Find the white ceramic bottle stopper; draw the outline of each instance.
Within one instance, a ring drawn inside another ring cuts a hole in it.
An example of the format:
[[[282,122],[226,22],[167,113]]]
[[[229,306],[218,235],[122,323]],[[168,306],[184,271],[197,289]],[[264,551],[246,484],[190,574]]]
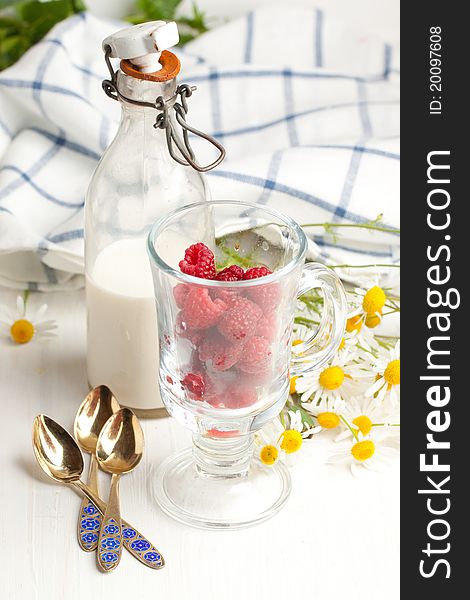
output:
[[[151,73],[161,70],[161,65],[159,61],[161,52],[175,46],[179,41],[179,36],[176,22],[152,21],[123,29],[107,37],[103,42],[103,50],[108,45],[111,49],[110,57],[114,58],[127,59],[142,73]]]

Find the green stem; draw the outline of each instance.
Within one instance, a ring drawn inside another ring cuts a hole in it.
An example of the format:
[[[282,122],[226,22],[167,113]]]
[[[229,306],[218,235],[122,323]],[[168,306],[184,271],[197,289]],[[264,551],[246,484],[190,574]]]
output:
[[[359,344],[357,344],[357,348],[359,348],[361,350],[370,354],[375,358],[377,357],[376,353],[375,353],[371,350],[369,350],[365,348]]]
[[[30,294],[30,290],[25,290],[23,293],[23,298],[25,310],[26,312],[26,308],[27,304]]]
[[[344,417],[345,416],[340,415],[340,419],[347,427],[353,435],[356,440],[358,440],[358,436],[356,431],[352,428],[348,422]]]
[[[308,224],[302,224],[301,226],[302,228],[311,227],[322,227],[326,229],[333,227],[336,228],[359,228],[394,233],[400,233],[400,230],[398,229],[371,224],[346,224],[324,223],[310,223]]]
[[[312,325],[318,326],[318,322],[308,318],[299,316],[294,318],[294,322],[297,324],[305,325],[305,326],[309,327]]]
[[[373,423],[372,426],[374,427],[381,426],[385,426],[400,427],[400,424],[378,423]]]

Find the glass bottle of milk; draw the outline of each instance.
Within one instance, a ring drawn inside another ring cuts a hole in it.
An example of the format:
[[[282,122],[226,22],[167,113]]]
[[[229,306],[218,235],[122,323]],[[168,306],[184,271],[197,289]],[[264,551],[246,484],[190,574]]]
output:
[[[103,82],[103,87],[109,96],[120,101],[122,111],[121,122],[116,136],[99,162],[88,189],[85,214],[85,253],[87,316],[87,366],[89,385],[105,384],[110,387],[121,405],[131,407],[141,416],[156,416],[163,411],[158,384],[158,341],[153,284],[146,249],[146,237],[152,224],[166,213],[180,206],[208,199],[208,191],[204,177],[199,171],[212,167],[223,159],[223,148],[218,161],[206,168],[198,168],[189,145],[181,136],[181,120],[177,123],[175,108],[179,90],[176,79],[180,64],[176,56],[165,49],[178,42],[176,24],[158,21],[124,29],[104,40],[103,47],[112,80]],[[121,58],[120,69],[115,74],[110,58]],[[180,107],[187,104],[182,97]]]

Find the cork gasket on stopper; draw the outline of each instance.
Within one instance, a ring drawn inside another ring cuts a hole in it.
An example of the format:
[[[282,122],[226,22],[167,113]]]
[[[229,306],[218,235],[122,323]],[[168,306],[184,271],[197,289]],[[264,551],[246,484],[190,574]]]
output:
[[[120,67],[125,74],[133,77],[139,79],[157,82],[164,82],[175,78],[178,74],[180,70],[180,61],[172,52],[165,50],[161,53],[159,62],[162,66],[161,70],[151,73],[141,73],[129,60],[125,59],[121,60]]]

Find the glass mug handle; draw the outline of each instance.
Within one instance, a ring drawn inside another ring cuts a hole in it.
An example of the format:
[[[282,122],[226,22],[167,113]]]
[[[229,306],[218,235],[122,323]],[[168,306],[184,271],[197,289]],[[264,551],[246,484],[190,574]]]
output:
[[[334,355],[339,347],[345,331],[347,308],[346,296],[342,282],[334,271],[318,263],[307,263],[303,269],[297,297],[301,296],[310,290],[320,288],[323,293],[323,309],[319,326],[305,341],[292,347],[292,351],[290,371],[291,376],[300,375],[318,368],[327,363]]]

